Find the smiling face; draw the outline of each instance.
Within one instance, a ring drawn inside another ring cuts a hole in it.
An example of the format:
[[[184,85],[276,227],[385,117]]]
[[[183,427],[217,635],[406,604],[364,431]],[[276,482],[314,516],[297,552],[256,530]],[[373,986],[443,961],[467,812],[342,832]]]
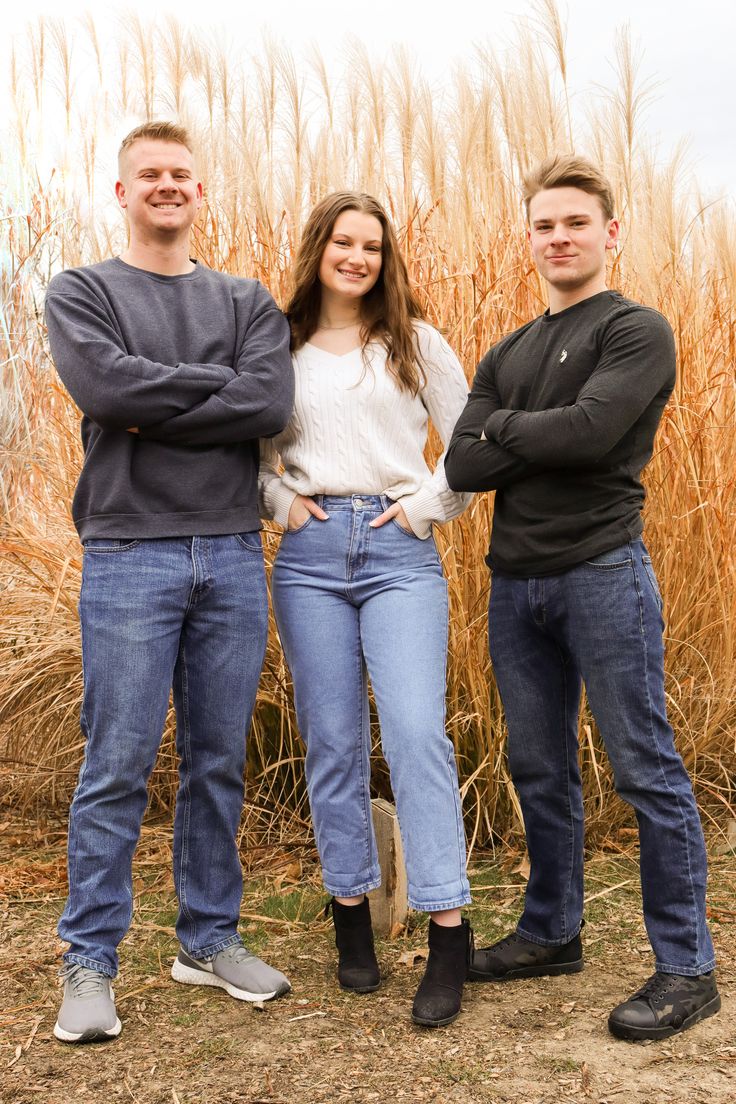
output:
[[[321,258],[318,273],[324,299],[325,294],[342,299],[359,299],[367,294],[375,285],[381,272],[383,231],[381,223],[375,216],[356,210],[345,210],[337,217]]]
[[[550,288],[550,307],[553,313],[606,289],[606,254],[616,246],[620,224],[614,219],[606,219],[598,197],[575,187],[559,187],[540,191],[530,200],[528,238],[536,265]]]
[[[146,139],[140,139],[127,148],[122,156],[121,178],[116,185],[116,194],[121,207],[125,210],[130,229],[131,241],[147,242],[156,240],[170,242],[182,237],[186,238],[202,202],[202,185],[196,176],[193,156],[186,147],[176,142]]]

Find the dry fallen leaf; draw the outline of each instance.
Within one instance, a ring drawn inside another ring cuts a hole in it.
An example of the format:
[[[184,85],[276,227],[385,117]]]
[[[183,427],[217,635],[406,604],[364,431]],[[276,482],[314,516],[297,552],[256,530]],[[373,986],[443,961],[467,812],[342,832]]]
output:
[[[420,948],[415,950],[409,950],[402,953],[399,957],[399,964],[412,967],[419,962],[428,959],[428,948]]]
[[[524,880],[528,881],[530,874],[530,863],[528,857],[524,856],[520,861],[518,865],[513,869],[512,873],[519,874]]]

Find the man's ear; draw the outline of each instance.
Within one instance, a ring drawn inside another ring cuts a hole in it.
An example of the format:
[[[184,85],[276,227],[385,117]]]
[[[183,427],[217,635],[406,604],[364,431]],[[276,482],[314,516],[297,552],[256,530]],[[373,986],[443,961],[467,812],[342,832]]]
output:
[[[619,241],[620,227],[619,221],[615,219],[610,219],[608,225],[607,230],[606,249],[610,250],[615,248]]]
[[[127,199],[125,186],[122,181],[118,180],[115,185],[115,192],[119,205],[124,210],[127,206]]]

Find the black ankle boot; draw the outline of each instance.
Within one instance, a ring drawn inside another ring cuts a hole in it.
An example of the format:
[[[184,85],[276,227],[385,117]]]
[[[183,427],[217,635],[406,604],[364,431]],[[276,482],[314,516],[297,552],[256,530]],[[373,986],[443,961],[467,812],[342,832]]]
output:
[[[449,927],[438,925],[430,918],[428,937],[429,955],[425,972],[416,994],[412,1011],[412,1018],[415,1023],[434,1027],[446,1025],[454,1021],[460,1013],[464,982],[468,972],[471,931],[468,919],[463,919],[460,925]]]
[[[369,903],[367,897],[358,905],[350,906],[341,904],[333,897],[328,903],[325,909],[325,916],[332,910],[335,932],[335,939],[339,957],[337,975],[340,986],[344,989],[359,993],[373,992],[380,986],[380,973],[375,953]]]

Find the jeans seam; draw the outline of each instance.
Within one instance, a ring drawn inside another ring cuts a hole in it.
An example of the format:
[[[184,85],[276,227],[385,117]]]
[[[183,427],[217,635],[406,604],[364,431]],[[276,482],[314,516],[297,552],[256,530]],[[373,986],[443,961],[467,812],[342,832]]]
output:
[[[369,869],[375,858],[371,853],[370,816],[370,721],[368,717],[368,742],[369,776],[366,780],[364,764],[364,742],[366,698],[366,674],[360,641],[360,629],[358,625],[358,652],[357,656],[359,680],[360,703],[357,729],[358,737],[362,800],[361,804],[365,849],[365,862]]]
[[[179,658],[180,662],[181,695],[182,707],[182,740],[181,763],[186,772],[179,797],[183,805],[182,816],[181,849],[179,865],[179,902],[182,911],[192,926],[191,943],[195,944],[196,920],[188,907],[187,896],[186,874],[188,859],[188,839],[191,804],[190,800],[191,756],[188,683],[186,657],[186,647],[182,644]]]
[[[696,977],[709,972],[715,968],[717,960],[713,957],[702,964],[691,968],[687,968],[680,966],[673,966],[668,964],[655,961],[655,969],[659,972],[680,976],[692,977]]]
[[[419,911],[430,913],[449,910],[450,909],[460,908],[466,904],[470,904],[472,900],[470,892],[464,891],[459,894],[445,900],[434,900],[427,902],[421,902],[416,898],[409,894],[407,899],[410,908]]]
[[[117,971],[107,965],[102,963],[98,960],[72,952],[68,952],[63,955],[63,961],[66,963],[72,963],[97,972],[110,979],[114,979],[116,975]]]
[[[467,847],[462,816],[462,810],[454,746],[446,731],[446,696],[443,708],[443,725],[448,745],[447,754],[447,768],[455,811],[456,822],[457,850],[458,869],[467,872]],[[444,602],[444,614],[449,634],[449,608],[448,587],[445,579]],[[449,642],[446,637],[444,653],[443,678],[443,685],[447,686],[447,671]]]
[[[562,721],[563,741],[565,753],[566,773],[566,795],[568,826],[568,877],[561,918],[561,931],[567,942],[567,903],[569,899],[573,873],[574,845],[574,829],[572,825],[572,818],[570,788],[570,781],[568,736],[566,723],[568,702],[568,687],[565,669],[565,658],[558,645],[558,652],[561,662],[562,688]]]
[[[523,928],[519,923],[515,929],[517,934],[536,945],[547,947],[560,947],[565,945],[573,940],[580,934],[580,927],[574,936],[566,933],[562,939],[556,940],[545,940]]]
[[[84,657],[84,618],[80,616],[80,635],[83,694],[80,715],[80,726],[85,737],[85,744],[81,766],[70,808],[70,830],[67,835],[68,867],[67,879],[70,885],[77,884],[76,870],[78,865],[78,853],[75,847],[72,860],[69,836],[71,832],[72,814],[74,803],[74,798],[81,788],[87,768],[88,760],[87,752],[90,738],[90,730],[85,708],[85,697],[89,683],[86,675]]]
[[[195,595],[198,583],[198,569],[195,554],[195,542],[196,538],[192,537],[190,547],[190,556],[192,567],[192,581],[186,607],[184,611],[184,619],[193,607],[195,600]]]
[[[326,890],[334,896],[347,897],[357,896],[363,893],[367,893],[381,887],[381,876],[380,871],[378,875],[370,877],[366,880],[355,885],[349,885],[346,889],[345,885],[335,888],[336,884],[323,874],[323,883]]]
[[[693,882],[688,824],[681,807],[679,796],[670,786],[662,765],[659,745],[654,734],[653,723],[653,710],[649,684],[649,659],[646,636],[643,625],[644,613],[644,606],[635,568],[634,573],[639,604],[642,627],[642,641],[644,665],[644,682],[646,693],[648,725],[650,738],[655,750],[661,778],[673,800],[682,824],[684,849],[686,854],[688,882],[690,893],[690,901],[691,917],[694,921],[696,940],[695,954],[697,958],[702,936],[700,911],[697,906]]]
[[[240,937],[237,933],[232,936],[221,940],[207,947],[201,948],[195,952],[185,948],[187,954],[196,961],[203,961],[209,959],[220,952],[243,943]]]
[[[349,591],[352,578],[352,563],[355,538],[356,523],[359,518],[354,509],[353,511],[352,522],[349,541],[346,556],[346,591]]]

